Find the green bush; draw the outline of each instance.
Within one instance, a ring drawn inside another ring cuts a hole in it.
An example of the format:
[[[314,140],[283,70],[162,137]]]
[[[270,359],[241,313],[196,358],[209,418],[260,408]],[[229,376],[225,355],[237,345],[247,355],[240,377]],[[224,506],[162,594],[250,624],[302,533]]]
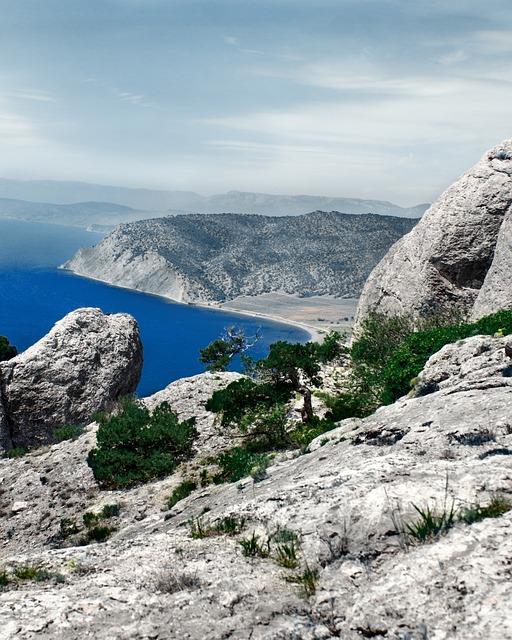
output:
[[[0,361],[5,361],[10,359],[17,355],[17,348],[13,345],[11,345],[8,339],[4,336],[0,336]]]
[[[190,455],[192,443],[195,436],[194,419],[180,422],[178,416],[167,403],[162,403],[151,413],[145,408],[129,402],[123,408],[120,414],[104,420],[100,424],[97,434],[97,447],[89,453],[88,462],[96,479],[102,488],[124,488],[169,475],[183,459]]]
[[[228,451],[220,454],[212,460],[220,467],[221,471],[214,476],[213,480],[215,484],[231,482],[235,482],[249,475],[256,470],[260,470],[268,465],[268,455],[252,452],[240,447],[236,447]]]
[[[59,443],[68,440],[74,440],[84,433],[85,429],[85,425],[66,425],[61,427],[54,429],[53,434],[53,439],[55,443]]]
[[[24,456],[27,452],[26,448],[21,447],[17,447],[10,449],[7,453],[7,457],[11,459],[16,458],[18,458]]]
[[[450,310],[429,310],[426,314],[414,320],[410,315],[390,317],[372,312],[363,322],[350,351],[353,366],[352,391],[339,401],[339,408],[346,407],[346,413],[355,412],[351,415],[361,417],[381,404],[389,404],[410,391],[412,380],[420,373],[429,357],[441,349],[444,345],[475,335],[491,335],[499,332],[501,336],[512,332],[512,311],[501,311],[481,319],[473,323],[463,323],[461,314]]]
[[[193,481],[185,480],[176,487],[173,491],[167,502],[167,509],[170,509],[174,506],[180,501],[188,497],[191,493],[197,489],[197,484]]]

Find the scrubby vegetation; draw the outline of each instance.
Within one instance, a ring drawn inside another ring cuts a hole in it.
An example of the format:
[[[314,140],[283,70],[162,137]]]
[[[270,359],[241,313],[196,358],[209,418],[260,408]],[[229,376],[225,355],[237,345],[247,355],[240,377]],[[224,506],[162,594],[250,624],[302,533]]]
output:
[[[512,311],[501,311],[471,323],[465,322],[462,316],[442,310],[435,313],[432,310],[415,319],[411,316],[388,317],[382,314],[375,313],[369,314],[363,322],[350,351],[352,366],[351,391],[342,395],[336,401],[342,406],[346,406],[344,400],[353,405],[354,415],[366,415],[382,404],[390,404],[411,390],[413,381],[423,369],[428,358],[447,344],[475,335],[512,334]]]
[[[118,415],[99,417],[100,423],[97,434],[97,447],[89,452],[88,461],[96,479],[102,488],[124,488],[168,475],[173,472],[177,465],[190,454],[193,440],[196,435],[193,419],[180,422],[178,415],[167,403],[162,403],[152,412],[132,401],[125,403]]]
[[[10,344],[9,340],[4,336],[0,336],[0,361],[5,361],[10,359],[17,355],[18,352],[16,347]]]
[[[85,546],[93,542],[105,542],[116,530],[116,526],[110,522],[106,524],[105,520],[112,520],[118,517],[121,509],[120,504],[106,504],[100,512],[87,512],[82,515],[81,524],[74,518],[65,518],[60,521],[60,525],[59,532],[56,538],[59,546]]]

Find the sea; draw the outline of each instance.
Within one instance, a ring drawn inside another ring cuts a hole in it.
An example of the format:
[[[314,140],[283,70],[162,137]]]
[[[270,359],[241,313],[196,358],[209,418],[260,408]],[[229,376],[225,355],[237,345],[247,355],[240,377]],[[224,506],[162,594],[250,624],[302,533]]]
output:
[[[297,327],[259,318],[173,302],[162,297],[133,291],[77,276],[57,267],[73,256],[79,247],[97,244],[106,235],[76,227],[11,219],[0,219],[0,335],[6,336],[21,352],[45,335],[55,323],[72,310],[82,307],[98,307],[105,313],[126,312],[135,317],[139,325],[144,349],[144,363],[142,377],[136,393],[141,398],[162,389],[174,380],[204,372],[204,365],[198,362],[199,350],[223,334],[226,328],[235,325],[242,328],[249,337],[257,332],[261,337],[250,352],[255,359],[267,356],[270,343],[282,340],[305,343],[309,338],[309,333]],[[235,363],[233,370],[239,370],[240,364]]]

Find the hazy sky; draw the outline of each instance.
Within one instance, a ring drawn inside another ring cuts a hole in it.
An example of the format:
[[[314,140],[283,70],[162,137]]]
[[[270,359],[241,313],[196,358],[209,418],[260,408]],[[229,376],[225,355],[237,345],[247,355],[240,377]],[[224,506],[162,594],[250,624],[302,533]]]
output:
[[[78,180],[125,186],[193,190],[205,195],[232,190],[387,199],[406,206],[433,199],[488,149],[512,134],[512,2],[505,0],[292,0],[0,0],[0,178]]]

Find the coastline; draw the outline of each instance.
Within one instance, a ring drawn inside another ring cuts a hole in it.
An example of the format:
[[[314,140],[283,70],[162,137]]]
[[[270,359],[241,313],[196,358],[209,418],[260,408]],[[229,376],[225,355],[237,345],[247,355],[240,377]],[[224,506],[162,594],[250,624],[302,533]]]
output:
[[[201,301],[185,302],[161,294],[116,284],[103,279],[81,274],[61,265],[57,268],[79,277],[98,281],[108,285],[162,298],[167,301],[190,306],[195,306],[215,310],[224,311],[254,318],[261,318],[297,327],[309,333],[310,341],[321,342],[324,335],[331,329],[350,334],[352,327],[358,299],[344,299],[327,296],[319,296],[308,298],[302,298],[282,293],[269,293],[256,296],[241,296],[232,300],[224,302]]]

